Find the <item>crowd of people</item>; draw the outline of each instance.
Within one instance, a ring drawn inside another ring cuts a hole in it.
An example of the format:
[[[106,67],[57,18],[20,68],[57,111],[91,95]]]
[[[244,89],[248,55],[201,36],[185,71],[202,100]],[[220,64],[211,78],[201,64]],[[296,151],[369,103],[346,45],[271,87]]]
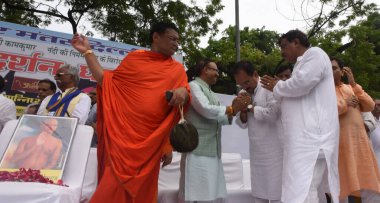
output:
[[[195,126],[199,135],[199,144],[193,152],[182,153],[178,197],[179,202],[202,202],[225,201],[227,192],[221,157],[221,135],[222,125],[229,125],[235,122],[239,127],[248,129],[251,176],[251,187],[254,203],[323,203],[328,201],[344,203],[352,196],[361,198],[363,203],[380,202],[380,173],[379,169],[380,147],[380,100],[371,98],[356,81],[352,71],[336,58],[330,57],[320,48],[311,46],[305,34],[298,30],[291,30],[280,37],[278,42],[283,58],[292,65],[283,65],[278,68],[275,76],[260,76],[254,65],[248,61],[239,61],[233,67],[231,73],[241,90],[229,105],[223,105],[211,88],[217,81],[219,74],[217,63],[209,59],[200,59],[194,67],[192,75],[188,78],[183,65],[170,57],[178,50],[179,32],[175,24],[162,22],[153,25],[150,34],[151,49],[130,52],[114,71],[103,70],[94,53],[87,38],[76,33],[71,42],[73,47],[83,55],[90,70],[98,85],[87,94],[82,93],[77,87],[79,80],[77,67],[63,65],[54,76],[55,81],[44,79],[38,83],[38,95],[42,102],[27,106],[25,113],[42,115],[76,117],[80,123],[92,126],[95,130],[92,146],[98,149],[98,186],[90,202],[123,202],[138,203],[157,202],[158,170],[171,162],[173,150],[169,141],[170,131],[180,118],[179,108],[184,108],[186,120]],[[6,121],[16,119],[15,104],[0,94],[0,131]],[[166,90],[174,93],[168,102],[165,97]],[[0,92],[4,87],[4,79],[0,77]],[[341,79],[347,77],[347,84]]]

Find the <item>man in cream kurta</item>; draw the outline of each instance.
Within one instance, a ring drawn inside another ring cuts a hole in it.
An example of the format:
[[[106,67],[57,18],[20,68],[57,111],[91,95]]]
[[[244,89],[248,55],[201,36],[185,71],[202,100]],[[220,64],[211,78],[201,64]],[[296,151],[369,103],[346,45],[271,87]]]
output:
[[[59,93],[58,100],[63,98],[76,91],[78,91],[76,85],[79,82],[78,69],[69,65],[65,65],[58,69],[55,78],[58,87],[59,87],[60,91],[53,95],[48,96],[43,100],[37,113],[38,115],[61,116],[57,115],[56,111],[48,110],[47,108],[49,103],[54,96]],[[65,109],[64,116],[67,117],[74,117],[78,118],[78,124],[84,125],[88,117],[89,111],[90,111],[91,101],[90,97],[87,94],[80,93],[71,99],[67,101],[68,103],[67,109]],[[64,107],[65,103],[61,106]]]
[[[281,119],[283,123],[284,131],[284,158],[282,186],[282,201],[285,203],[290,203],[319,202],[316,189],[320,186],[324,172],[327,172],[328,183],[333,202],[338,203],[339,188],[338,161],[339,127],[337,105],[334,82],[330,60],[326,53],[320,48],[311,48],[306,35],[298,30],[293,30],[281,36],[279,43],[284,58],[290,62],[296,62],[294,68],[291,78],[285,81],[280,81],[269,76],[264,76],[261,81],[264,88],[273,91],[276,100],[281,101]],[[327,171],[323,168],[327,165]]]
[[[234,100],[231,106],[226,107],[220,104],[219,99],[211,89],[211,85],[215,84],[219,75],[216,63],[209,60],[200,60],[195,68],[195,79],[189,83],[192,95],[191,107],[185,116],[186,120],[192,123],[197,129],[199,136],[199,142],[197,147],[194,151],[187,153],[183,153],[181,159],[181,172],[179,194],[179,198],[180,202],[213,202],[222,201],[227,195],[224,173],[221,158],[221,125],[230,124],[233,115],[246,107],[240,100]]]
[[[254,199],[254,203],[280,203],[281,197],[282,166],[283,160],[283,151],[281,139],[281,127],[279,106],[273,97],[273,93],[265,89],[260,85],[258,85],[259,77],[252,64],[247,61],[241,61],[236,64],[233,70],[235,79],[238,84],[247,92],[238,95],[248,94],[253,102],[253,107],[246,111],[241,111],[237,116],[236,123],[243,128],[248,128],[250,156],[251,180],[251,188]]]

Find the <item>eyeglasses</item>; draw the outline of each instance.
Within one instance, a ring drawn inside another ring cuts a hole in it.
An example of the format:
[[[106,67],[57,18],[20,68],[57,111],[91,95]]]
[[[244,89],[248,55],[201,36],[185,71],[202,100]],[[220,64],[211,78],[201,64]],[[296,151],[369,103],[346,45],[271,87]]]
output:
[[[58,73],[53,77],[60,77],[66,75],[72,75],[68,73]]]
[[[167,36],[167,37],[170,41],[177,42],[175,43],[179,44],[179,39],[177,37],[171,36]]]
[[[205,68],[210,69],[217,72],[218,73],[219,73],[219,69],[212,68],[208,67]]]

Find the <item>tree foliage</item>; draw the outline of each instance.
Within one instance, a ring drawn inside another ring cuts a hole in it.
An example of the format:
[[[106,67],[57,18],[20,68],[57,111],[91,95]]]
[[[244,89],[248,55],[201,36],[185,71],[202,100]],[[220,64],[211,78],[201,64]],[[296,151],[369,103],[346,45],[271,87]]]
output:
[[[84,18],[89,21],[94,28],[111,40],[143,46],[149,45],[148,32],[152,23],[159,21],[172,21],[179,26],[181,38],[180,52],[186,56],[186,63],[191,70],[197,59],[208,57],[216,61],[221,72],[219,82],[213,87],[216,92],[231,94],[235,93],[236,89],[234,80],[230,73],[230,69],[235,63],[236,54],[235,47],[235,30],[232,25],[223,31],[223,36],[218,40],[214,38],[221,20],[215,18],[215,14],[223,9],[220,0],[210,0],[200,3],[194,0],[183,1],[177,0],[116,0],[110,1],[102,0],[0,0],[0,20],[33,26],[39,26],[66,21],[70,22],[74,33]],[[301,14],[303,20],[308,23],[307,33],[313,45],[320,46],[329,54],[343,59],[348,66],[352,67],[358,83],[374,97],[380,98],[380,57],[380,19],[377,5],[363,0],[321,0],[317,1],[299,0],[300,4],[294,6],[301,9],[294,9]],[[273,31],[265,30],[265,27],[258,29],[252,29],[245,27],[240,32],[241,59],[251,61],[260,74],[272,74],[281,61],[280,51],[276,43],[280,34]],[[200,38],[211,32],[207,47],[203,49],[199,48]],[[366,17],[365,21],[357,21]]]
[[[196,1],[192,0],[187,4],[179,0],[115,0],[111,1],[103,0],[61,0],[57,1],[51,0],[41,1],[33,0],[29,1],[21,0],[0,0],[3,9],[0,16],[4,16],[3,20],[16,23],[35,26],[41,25],[42,22],[46,25],[52,22],[60,23],[67,20],[72,25],[73,33],[75,33],[80,22],[85,17],[92,25],[96,29],[111,40],[147,47],[150,43],[148,39],[150,27],[153,23],[160,21],[171,21],[178,25],[180,32],[181,42],[180,51],[189,56],[195,56],[200,55],[199,49],[200,37],[210,33],[213,35],[218,32],[218,26],[223,21],[214,18],[215,14],[220,11],[223,7],[220,0],[210,0],[206,2],[201,2],[205,5],[197,5]],[[19,14],[14,17],[10,15],[9,10],[17,10]],[[16,20],[21,16],[25,16],[28,21]],[[34,20],[33,22],[28,22]]]
[[[240,31],[241,60],[247,60],[253,63],[255,67],[259,72],[261,74],[272,73],[277,65],[281,60],[280,53],[277,44],[278,34],[274,31],[265,30],[265,28],[257,29],[250,29],[247,26]],[[215,92],[230,94],[236,94],[236,87],[233,76],[231,75],[230,71],[233,65],[235,65],[236,56],[235,45],[235,28],[231,25],[223,32],[223,36],[219,40],[211,39],[208,42],[209,45],[205,48],[201,50],[201,57],[206,58],[210,58],[216,61],[221,72],[219,81],[213,88]],[[189,64],[195,64],[195,61],[200,58],[189,58]],[[192,67],[190,67],[190,74],[191,76]]]
[[[331,56],[337,57],[343,60],[346,66],[350,66],[353,71],[356,81],[373,97],[380,98],[380,23],[380,14],[377,12],[371,14],[364,20],[359,22],[355,25],[351,26],[347,29],[330,31],[323,34],[319,34],[313,41],[312,43],[321,47]],[[337,48],[342,46],[343,37],[348,37],[352,45],[350,46],[342,52],[337,51]]]
[[[60,23],[64,21],[68,21],[72,27],[73,33],[77,33],[77,27],[82,18],[83,17],[92,10],[100,9],[103,6],[107,4],[107,1],[99,0],[57,0],[59,1],[51,0],[32,0],[28,1],[22,0],[0,0],[0,5],[2,6],[2,10],[1,15],[4,16],[4,20],[20,24],[35,26],[48,25],[53,22]],[[5,11],[15,11],[15,13],[18,13],[16,17],[11,17],[13,16]],[[26,20],[18,20],[17,18],[18,16],[23,18]]]
[[[29,8],[32,6],[31,5],[30,1],[24,0],[7,0],[6,2],[1,0],[0,3],[0,20],[3,21],[11,22],[19,24],[27,25],[31,26],[36,27],[41,24],[45,24],[45,25],[49,23],[49,21],[43,21],[40,16],[33,12],[29,11],[13,9],[14,8],[8,5],[13,5],[25,8]]]

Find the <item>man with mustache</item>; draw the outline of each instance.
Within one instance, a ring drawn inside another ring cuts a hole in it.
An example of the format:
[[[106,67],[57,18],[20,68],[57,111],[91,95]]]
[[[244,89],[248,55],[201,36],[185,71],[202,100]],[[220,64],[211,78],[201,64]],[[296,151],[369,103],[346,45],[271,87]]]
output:
[[[79,80],[79,69],[73,66],[67,64],[63,66],[58,69],[56,74],[54,77],[56,81],[59,91],[53,95],[47,96],[42,102],[36,115],[44,115],[66,117],[75,117],[79,119],[78,124],[85,124],[90,110],[91,101],[90,97],[86,94],[81,92],[77,87]]]
[[[24,113],[27,114],[37,114],[37,112],[39,108],[41,103],[46,97],[55,93],[56,91],[56,84],[52,81],[48,79],[43,79],[38,82],[38,97],[40,100],[40,102],[38,103],[34,103],[30,104],[25,108]]]

